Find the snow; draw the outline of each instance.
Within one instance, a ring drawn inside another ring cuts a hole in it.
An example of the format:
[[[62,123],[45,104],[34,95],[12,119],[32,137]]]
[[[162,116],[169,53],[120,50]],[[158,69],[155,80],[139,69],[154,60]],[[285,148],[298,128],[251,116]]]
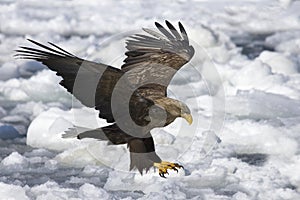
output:
[[[0,192],[0,196],[4,199],[9,200],[20,199],[29,200],[29,199],[25,192],[27,191],[21,187],[21,186],[5,184],[6,183],[0,183],[1,190]]]
[[[264,63],[270,66],[272,70],[272,72],[285,74],[285,75],[297,73],[297,65],[285,56],[279,53],[273,52],[265,51],[260,54],[259,59],[261,59],[263,63]]]
[[[226,109],[227,113],[236,116],[240,118],[250,118],[258,120],[261,119],[273,119],[279,117],[285,118],[289,118],[296,117],[300,115],[300,104],[298,100],[292,99],[286,96],[277,94],[267,93],[262,91],[254,90],[247,91],[238,91],[236,96],[233,97],[231,96],[227,98],[227,105]]]
[[[4,159],[1,162],[1,164],[5,166],[16,165],[24,165],[25,161],[26,163],[26,158],[25,158],[17,152],[14,152],[12,153]]]
[[[300,138],[299,134],[300,126],[300,40],[299,1],[283,0],[252,0],[234,1],[230,0],[194,1],[84,1],[80,0],[62,1],[28,1],[6,0],[0,2],[0,186],[1,199],[186,199],[286,199],[293,200],[300,199]],[[156,129],[152,131],[156,146],[156,150],[162,159],[182,164],[185,168],[175,172],[171,172],[167,179],[159,178],[157,171],[152,170],[142,176],[136,171],[129,171],[129,154],[126,145],[112,146],[105,142],[89,139],[61,138],[65,131],[76,126],[82,131],[107,125],[93,109],[84,107],[58,84],[61,79],[41,64],[27,60],[16,60],[12,57],[17,46],[31,45],[25,38],[33,39],[44,43],[50,41],[81,57],[119,67],[125,57],[125,37],[134,33],[141,33],[141,27],[153,28],[155,21],[163,22],[166,18],[175,24],[180,20],[186,28],[192,44],[197,50],[193,60],[174,77],[167,91],[170,96],[185,101],[192,111],[194,122],[190,127],[182,118],[162,129]]]
[[[4,63],[0,69],[0,73],[1,75],[0,80],[6,81],[6,80],[20,76],[19,75],[19,74],[17,70],[17,65],[16,65],[12,63],[5,63],[5,65]]]

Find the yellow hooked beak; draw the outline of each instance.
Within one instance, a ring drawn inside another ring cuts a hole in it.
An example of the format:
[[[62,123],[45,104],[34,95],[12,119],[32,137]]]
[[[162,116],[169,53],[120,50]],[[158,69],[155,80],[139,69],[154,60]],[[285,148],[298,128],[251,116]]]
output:
[[[192,115],[190,114],[185,114],[187,113],[181,115],[181,117],[185,119],[189,124],[190,126],[192,124],[193,120]]]

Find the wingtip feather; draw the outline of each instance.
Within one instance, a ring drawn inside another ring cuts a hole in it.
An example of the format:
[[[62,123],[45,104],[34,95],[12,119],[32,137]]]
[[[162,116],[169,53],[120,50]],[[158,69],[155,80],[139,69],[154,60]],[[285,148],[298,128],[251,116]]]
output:
[[[186,40],[188,43],[188,37],[186,31],[183,26],[181,22],[179,21],[178,23],[181,34],[184,40]]]

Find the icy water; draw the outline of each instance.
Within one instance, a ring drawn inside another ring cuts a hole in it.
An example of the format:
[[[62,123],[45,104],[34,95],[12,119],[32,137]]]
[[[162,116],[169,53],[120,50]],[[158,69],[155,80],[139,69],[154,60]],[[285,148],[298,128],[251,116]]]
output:
[[[300,32],[299,1],[238,1],[224,0],[202,1],[150,1],[146,2],[130,1],[28,1],[6,0],[0,2],[0,186],[0,199],[178,199],[263,199],[284,199],[295,200],[300,199],[300,158],[299,154],[300,134]],[[13,59],[14,50],[21,45],[31,46],[25,38],[30,38],[43,43],[50,41],[81,57],[119,67],[125,57],[125,35],[140,32],[142,27],[154,28],[155,20],[163,24],[165,19],[175,24],[179,21],[183,23],[197,53],[191,64],[182,69],[169,86],[169,95],[187,103],[195,119],[193,126],[188,126],[183,120],[177,120],[167,128],[152,130],[157,152],[163,159],[181,163],[186,168],[178,173],[171,172],[167,179],[163,179],[153,170],[142,176],[135,171],[129,172],[129,155],[125,145],[117,146],[109,146],[104,142],[89,140],[62,139],[61,135],[73,125],[91,128],[107,125],[104,120],[97,119],[97,113],[84,107],[63,89],[59,85],[60,78],[37,62]]]

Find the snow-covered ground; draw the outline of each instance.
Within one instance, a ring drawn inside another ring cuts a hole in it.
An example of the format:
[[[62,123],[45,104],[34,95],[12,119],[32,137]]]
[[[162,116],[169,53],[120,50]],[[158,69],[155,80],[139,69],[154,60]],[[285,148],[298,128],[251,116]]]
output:
[[[251,0],[235,1],[231,0],[191,1],[180,0],[174,1],[105,1],[63,0],[59,1],[1,0],[0,6],[0,199],[178,199],[256,199],[300,199],[300,11],[300,1]],[[124,36],[141,31],[141,27],[154,27],[155,20],[163,23],[166,18],[175,24],[179,21],[183,23],[196,49],[195,59],[175,77],[169,89],[170,95],[186,102],[192,110],[195,121],[191,127],[179,119],[166,128],[153,130],[157,153],[165,160],[178,162],[186,167],[178,173],[170,173],[169,179],[161,179],[155,171],[142,176],[135,171],[129,172],[129,155],[125,145],[117,146],[107,146],[105,142],[90,140],[61,139],[61,134],[74,125],[90,128],[106,125],[104,120],[98,119],[93,109],[84,108],[58,84],[60,78],[40,64],[33,61],[16,60],[12,57],[16,48],[20,45],[30,45],[26,38],[30,38],[44,43],[50,41],[59,45],[80,57],[113,65],[119,67],[124,59]]]

